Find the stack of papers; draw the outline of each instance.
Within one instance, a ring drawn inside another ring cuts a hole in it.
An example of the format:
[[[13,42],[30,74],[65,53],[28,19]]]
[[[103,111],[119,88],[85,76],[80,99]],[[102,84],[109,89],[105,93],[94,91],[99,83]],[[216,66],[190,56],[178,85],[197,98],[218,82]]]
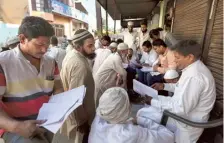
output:
[[[153,70],[153,68],[151,67],[146,67],[142,66],[144,67],[140,70],[143,72],[152,72]]]
[[[43,124],[41,126],[47,129],[53,133],[55,133],[60,129],[64,122],[71,113],[77,108],[81,105],[82,105],[86,90],[85,86],[82,86],[56,95],[53,95],[50,99],[48,103],[43,104],[43,105],[40,110],[38,115],[37,120],[48,120]]]
[[[145,95],[150,96],[155,99],[158,99],[158,91],[150,87],[145,85],[138,81],[134,79],[133,82],[133,90],[139,94],[143,96]]]

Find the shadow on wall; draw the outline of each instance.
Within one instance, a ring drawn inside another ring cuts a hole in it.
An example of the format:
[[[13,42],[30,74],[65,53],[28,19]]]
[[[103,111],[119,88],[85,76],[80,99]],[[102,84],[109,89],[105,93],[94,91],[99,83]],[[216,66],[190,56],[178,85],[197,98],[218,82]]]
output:
[[[18,31],[19,25],[15,24],[12,24],[0,23],[0,29],[1,33],[0,38],[0,43],[6,42],[7,39],[14,36],[18,35]]]

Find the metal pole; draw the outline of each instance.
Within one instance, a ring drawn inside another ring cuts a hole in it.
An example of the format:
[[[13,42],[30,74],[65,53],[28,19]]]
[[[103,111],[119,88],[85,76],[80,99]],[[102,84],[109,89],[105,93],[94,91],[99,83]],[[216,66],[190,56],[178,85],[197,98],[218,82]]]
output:
[[[116,20],[114,20],[114,34],[116,34]]]
[[[106,0],[106,35],[108,35],[108,0]]]

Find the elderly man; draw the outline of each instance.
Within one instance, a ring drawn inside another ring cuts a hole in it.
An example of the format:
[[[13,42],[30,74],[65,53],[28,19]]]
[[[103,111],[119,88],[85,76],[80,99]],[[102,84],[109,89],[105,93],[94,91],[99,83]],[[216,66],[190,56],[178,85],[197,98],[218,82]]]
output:
[[[120,83],[122,87],[126,88],[126,78],[127,74],[125,69],[124,69],[122,64],[126,58],[126,56],[128,52],[128,45],[124,43],[122,43],[118,45],[117,51],[116,53],[109,56],[102,64],[94,77],[96,88],[95,87],[95,92],[96,108],[98,105],[99,99],[106,89],[116,86],[116,82],[119,77],[121,79]]]
[[[64,89],[69,90],[76,88],[82,85],[86,85],[86,94],[82,105],[77,108],[69,117],[65,122],[60,131],[55,137],[53,143],[82,143],[84,134],[86,137],[88,134],[89,128],[95,115],[94,91],[94,82],[91,70],[89,65],[87,59],[93,59],[95,56],[95,52],[94,39],[92,34],[86,30],[82,29],[78,29],[75,33],[72,39],[72,43],[74,47],[74,50],[67,54],[63,62],[61,73],[61,77]]]
[[[197,42],[190,40],[186,40],[184,41],[180,41],[177,45],[173,47],[175,57],[175,61],[177,65],[178,70],[182,70],[182,74],[177,84],[165,84],[161,83],[159,87],[162,91],[162,89],[174,92],[174,96],[170,97],[159,96],[159,100],[157,100],[147,97],[146,103],[151,106],[151,107],[140,110],[138,114],[156,120],[154,121],[160,122],[161,115],[153,116],[153,112],[162,112],[163,110],[167,110],[192,121],[201,122],[207,122],[209,118],[210,111],[212,110],[215,100],[216,96],[215,83],[214,79],[211,73],[207,67],[200,61],[200,57],[202,53],[201,47]],[[167,127],[175,133],[175,142],[180,143],[192,143],[196,142],[202,133],[204,129],[191,127],[184,124],[180,123],[172,119],[168,120]]]
[[[99,101],[99,107],[98,105],[96,116],[91,127],[91,131],[89,137],[89,143],[174,143],[174,134],[163,126],[156,123],[149,119],[138,117],[132,121],[130,117],[131,110],[131,106],[127,92],[122,88],[118,87],[114,87],[109,89],[104,92]]]
[[[38,126],[45,121],[37,121],[37,116],[39,111],[43,104],[48,102],[51,95],[58,93],[63,92],[58,68],[56,62],[52,59],[44,55],[46,54],[50,41],[50,37],[54,35],[54,29],[47,21],[39,17],[29,17],[24,18],[19,28],[18,38],[20,42],[17,47],[11,50],[0,53],[0,93],[1,97],[0,116],[0,134],[6,143],[50,143],[51,139],[47,141],[47,137],[44,130]]]
[[[123,34],[124,44],[125,42],[128,46],[128,47],[133,49],[134,54],[138,53],[137,52],[137,44],[138,34],[137,32],[133,30],[134,22],[130,21],[127,23],[128,30],[124,31]]]

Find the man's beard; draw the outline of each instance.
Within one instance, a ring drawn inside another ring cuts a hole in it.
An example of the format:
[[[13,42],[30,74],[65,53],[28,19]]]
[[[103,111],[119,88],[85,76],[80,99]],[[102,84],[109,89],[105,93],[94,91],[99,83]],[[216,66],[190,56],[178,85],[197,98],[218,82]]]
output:
[[[143,30],[142,33],[146,33],[147,31],[148,30]]]
[[[96,53],[95,52],[91,54],[89,54],[84,50],[83,49],[82,53],[85,57],[91,60],[95,58],[96,57]]]

